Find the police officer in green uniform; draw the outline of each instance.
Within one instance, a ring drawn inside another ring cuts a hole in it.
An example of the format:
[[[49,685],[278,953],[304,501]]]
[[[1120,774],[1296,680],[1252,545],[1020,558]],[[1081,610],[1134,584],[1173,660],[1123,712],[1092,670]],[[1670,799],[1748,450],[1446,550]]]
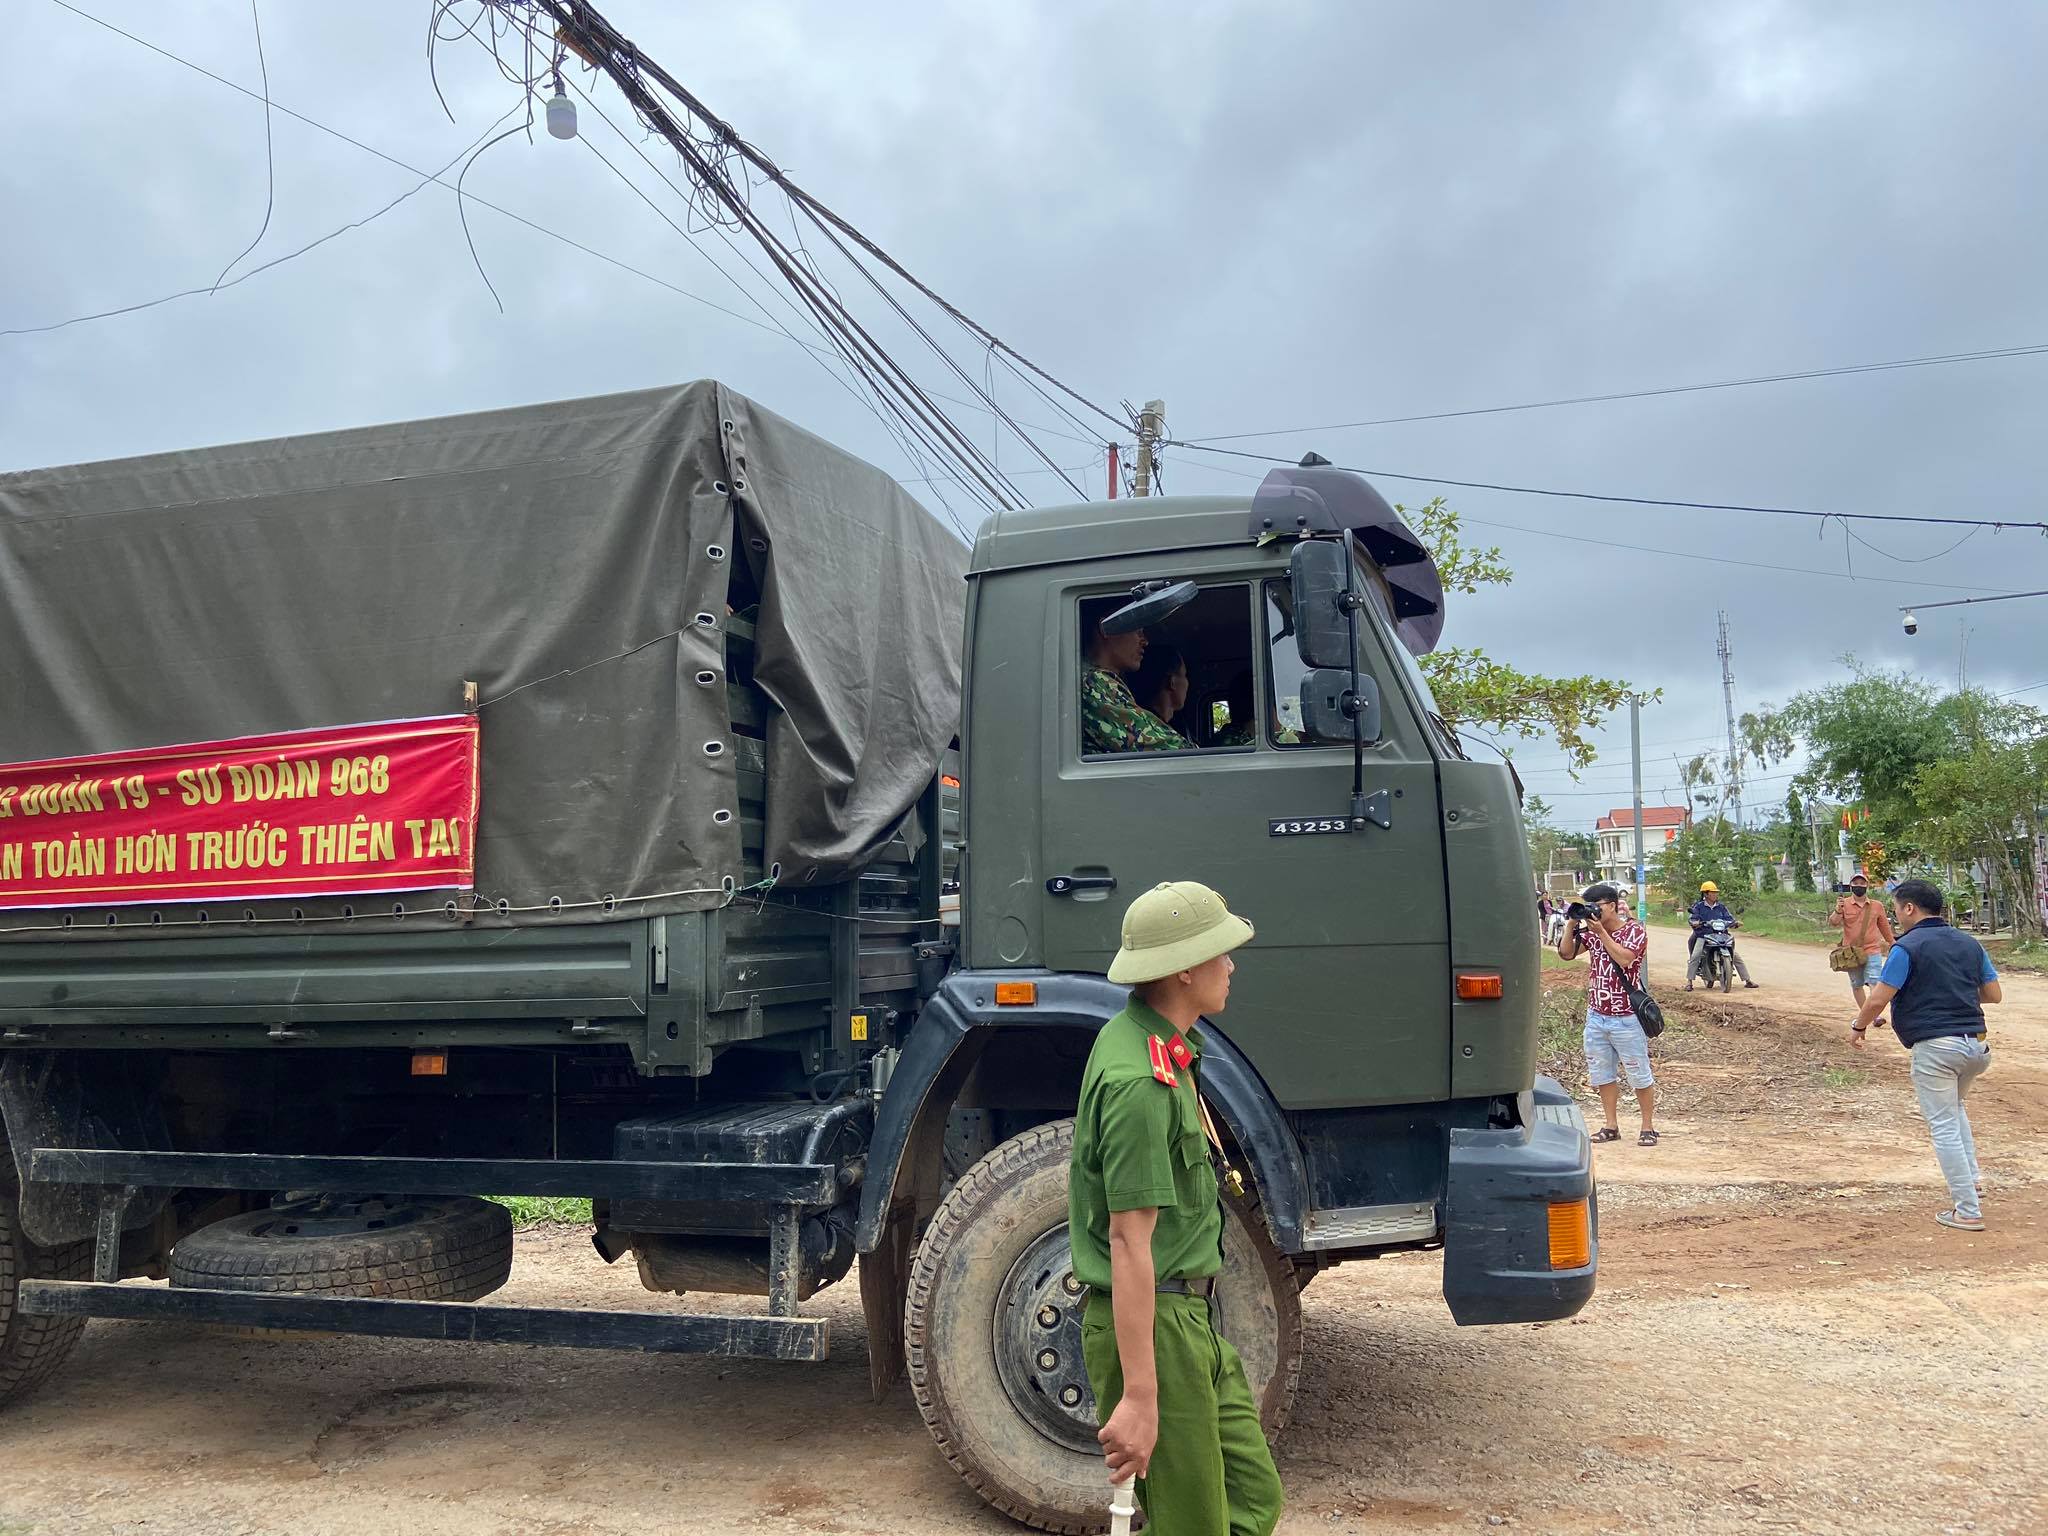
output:
[[[1219,894],[1196,882],[1168,882],[1136,898],[1124,916],[1121,947],[1108,973],[1111,980],[1134,985],[1127,1007],[1102,1028],[1088,1061],[1080,1094],[1070,1181],[1070,1228],[1074,1274],[1089,1289],[1082,1334],[1086,1369],[1103,1419],[1099,1436],[1113,1482],[1135,1477],[1151,1536],[1269,1536],[1280,1515],[1282,1490],[1240,1356],[1214,1328],[1212,1291],[1220,1266],[1223,1216],[1211,1154],[1213,1126],[1199,1097],[1200,1020],[1224,1010],[1234,965],[1228,953],[1254,936],[1251,924],[1230,913]]]

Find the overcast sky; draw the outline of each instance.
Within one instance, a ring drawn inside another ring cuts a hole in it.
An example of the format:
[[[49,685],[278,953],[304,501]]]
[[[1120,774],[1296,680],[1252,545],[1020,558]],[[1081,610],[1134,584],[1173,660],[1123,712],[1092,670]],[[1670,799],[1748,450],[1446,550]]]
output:
[[[2046,341],[2043,58],[2048,10],[2036,6],[1232,4],[688,5],[605,0],[606,15],[806,185],[996,333],[1096,400],[1165,398],[1177,437],[1292,428]],[[451,193],[430,185],[378,220],[229,290],[41,335],[0,337],[0,468],[23,468],[716,377],[906,477],[921,473],[817,361],[775,331],[744,323],[483,209],[470,222],[503,314],[471,262]],[[1899,605],[2048,586],[2048,545],[2038,533],[1958,534],[1921,526],[1861,527],[1873,550],[1801,519],[1601,506],[1463,489],[1451,501],[1510,558],[1515,584],[1451,606],[1445,638],[1539,670],[1598,670],[1665,694],[1644,716],[1648,799],[1677,782],[1670,757],[1712,745],[1722,724],[1714,613],[1729,612],[1741,709],[1838,677],[1844,652],[1954,685],[1964,613],[1971,681],[2002,691],[2048,681],[2048,599],[1924,612],[1916,640],[1901,634]],[[1368,429],[1279,432],[1231,446],[1454,479],[1849,511],[2044,519],[2048,355]],[[1,160],[0,329],[38,325],[210,283],[262,222],[266,164],[262,105],[42,0],[9,5],[11,152]],[[263,26],[273,98],[424,171],[455,161],[517,97],[482,53],[457,43],[440,54],[443,117],[426,69],[427,0],[311,7],[267,1]],[[467,189],[723,307],[759,312],[580,143],[503,142],[469,172]],[[418,178],[280,114],[275,213],[249,268],[385,206]],[[85,8],[253,90],[260,78],[247,5],[87,0]],[[1576,826],[1628,798],[1626,717],[1580,784],[1540,741],[1520,749],[1526,780]],[[1170,491],[1249,488],[1260,466],[1175,450],[1165,464]],[[584,135],[680,220],[676,199],[586,109]],[[1062,465],[1090,466],[1096,446],[1047,436]],[[1009,391],[1020,415],[1063,426],[1035,397]],[[1018,480],[1040,500],[1070,499],[1042,473]],[[1427,500],[1428,485],[1381,479],[1393,499]],[[1781,776],[1750,797],[1783,800]]]

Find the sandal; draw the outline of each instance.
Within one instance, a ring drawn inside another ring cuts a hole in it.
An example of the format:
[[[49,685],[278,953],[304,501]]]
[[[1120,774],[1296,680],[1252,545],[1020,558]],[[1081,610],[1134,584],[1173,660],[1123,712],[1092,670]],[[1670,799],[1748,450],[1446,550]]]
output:
[[[1937,1214],[1935,1218],[1938,1223],[1951,1228],[1968,1232],[1983,1232],[1986,1226],[1981,1217],[1973,1218],[1961,1216],[1953,1207]]]
[[[1652,1147],[1657,1145],[1660,1139],[1659,1132],[1654,1129],[1645,1129],[1640,1132],[1638,1138],[1638,1145],[1644,1147]]]
[[[1620,1133],[1617,1128],[1604,1126],[1590,1134],[1590,1140],[1597,1143],[1615,1142],[1620,1140]]]

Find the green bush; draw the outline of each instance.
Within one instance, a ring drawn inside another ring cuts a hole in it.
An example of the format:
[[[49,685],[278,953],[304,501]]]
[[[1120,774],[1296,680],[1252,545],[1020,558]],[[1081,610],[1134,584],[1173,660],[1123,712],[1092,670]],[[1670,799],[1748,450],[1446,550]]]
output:
[[[593,1220],[592,1202],[586,1199],[543,1197],[490,1197],[494,1202],[506,1208],[511,1214],[515,1227],[522,1228],[550,1225],[589,1225]]]

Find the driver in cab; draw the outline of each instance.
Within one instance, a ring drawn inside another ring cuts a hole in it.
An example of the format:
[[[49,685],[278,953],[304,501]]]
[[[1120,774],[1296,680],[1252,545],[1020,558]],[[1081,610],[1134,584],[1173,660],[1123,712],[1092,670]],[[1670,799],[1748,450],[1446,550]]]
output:
[[[1085,662],[1080,689],[1083,754],[1186,750],[1191,744],[1156,715],[1137,703],[1125,675],[1136,672],[1143,660],[1148,641],[1142,628],[1123,634],[1103,634],[1102,621],[1106,613],[1089,621]]]

